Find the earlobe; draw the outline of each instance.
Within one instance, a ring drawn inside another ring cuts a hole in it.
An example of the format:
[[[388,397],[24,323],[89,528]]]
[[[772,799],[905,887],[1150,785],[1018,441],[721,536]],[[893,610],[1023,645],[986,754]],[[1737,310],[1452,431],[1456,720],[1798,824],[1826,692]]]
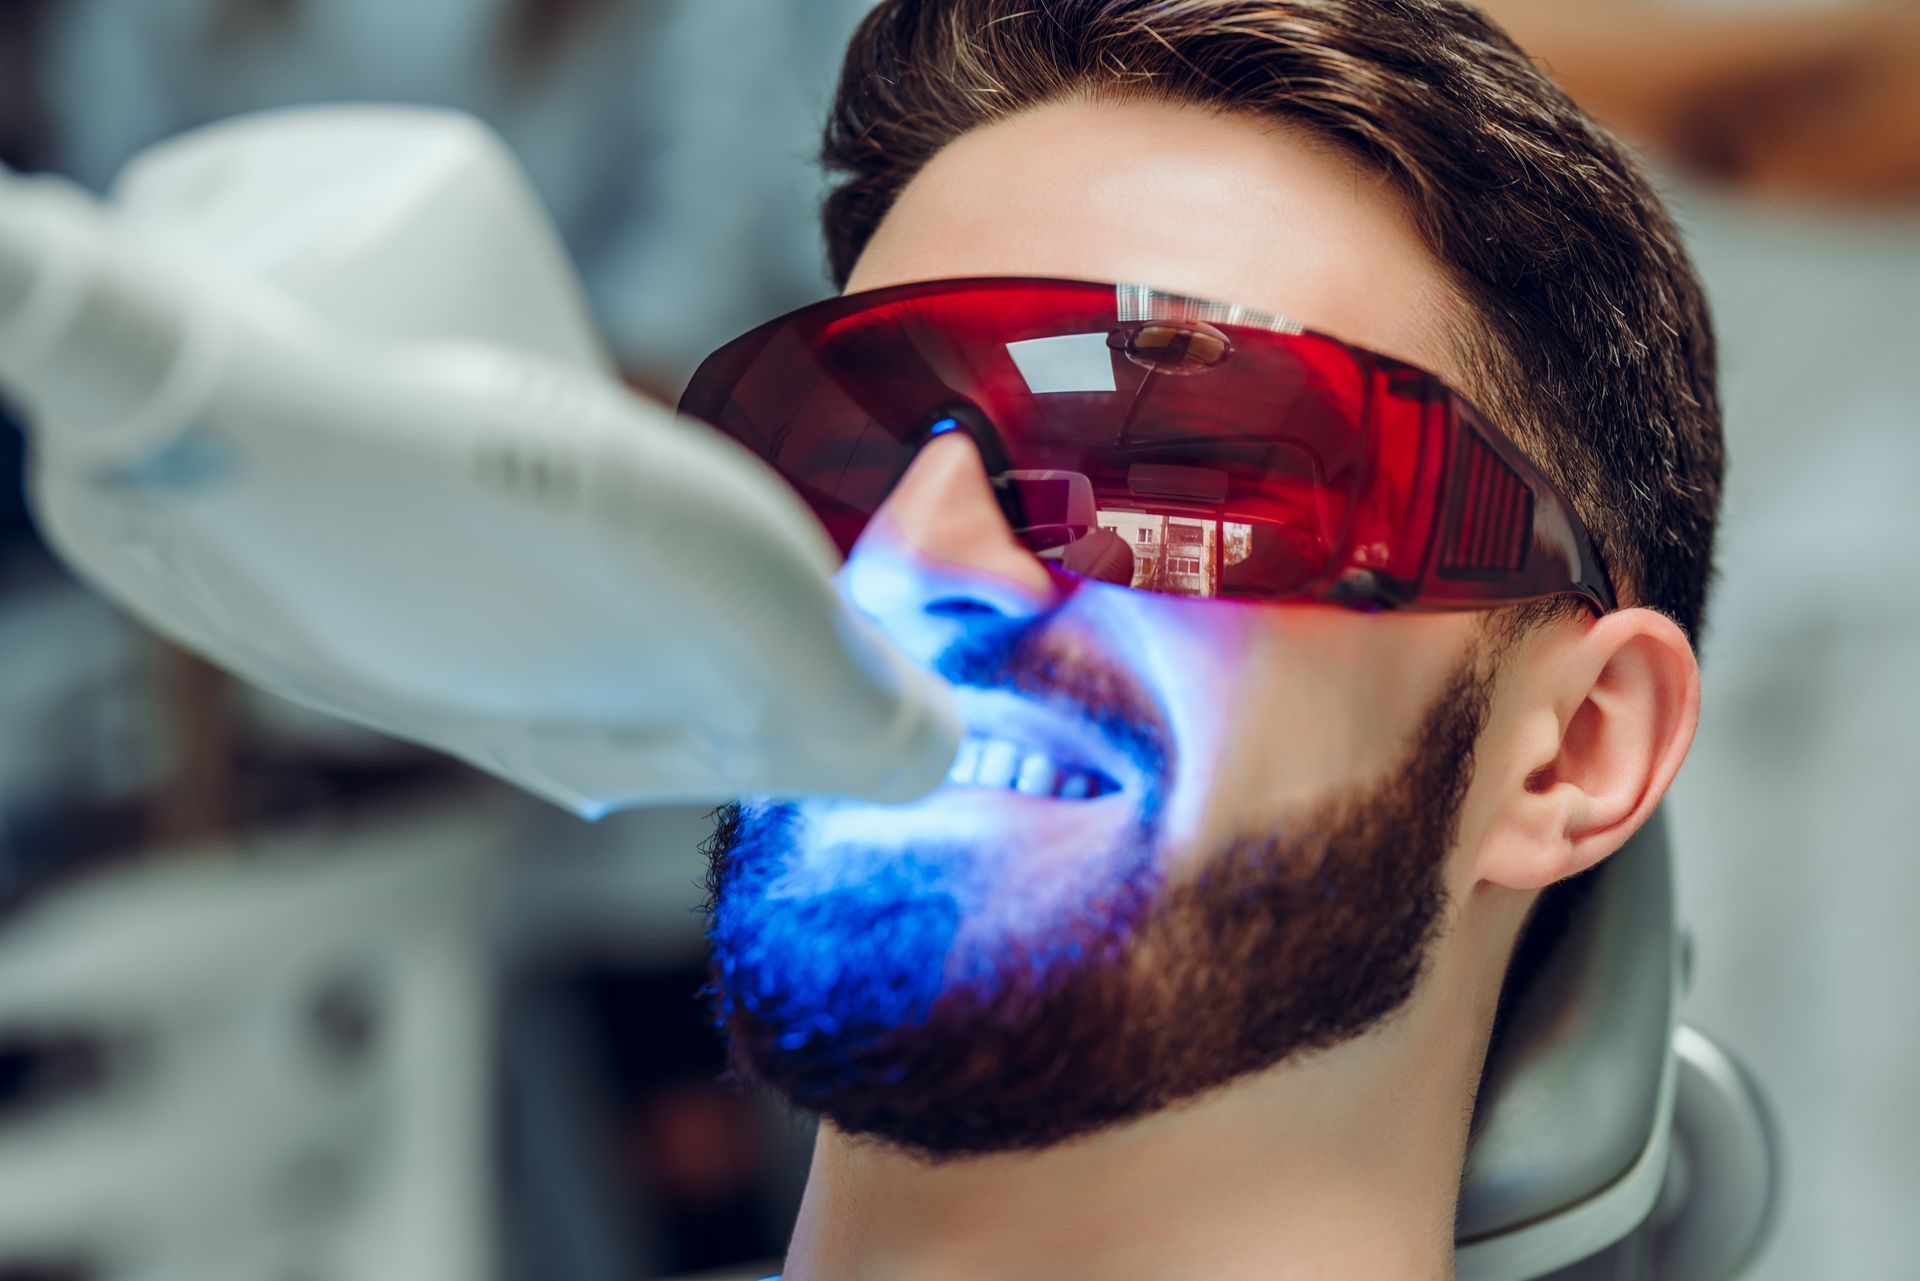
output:
[[[1523,704],[1496,785],[1503,789],[1480,851],[1480,879],[1515,889],[1537,889],[1596,865],[1625,843],[1658,806],[1689,748],[1698,722],[1700,687],[1697,660],[1684,632],[1667,616],[1646,608],[1628,608],[1546,640],[1530,658],[1518,692]]]

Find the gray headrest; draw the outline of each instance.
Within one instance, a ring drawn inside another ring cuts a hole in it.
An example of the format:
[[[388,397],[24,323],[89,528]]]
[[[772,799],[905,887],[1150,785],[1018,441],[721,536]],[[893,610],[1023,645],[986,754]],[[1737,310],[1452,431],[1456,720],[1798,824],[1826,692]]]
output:
[[[1592,873],[1566,923],[1566,933],[1511,1009],[1504,1036],[1489,1058],[1478,1099],[1456,1223],[1456,1241],[1464,1244],[1528,1224],[1571,1207],[1610,1186],[1628,1170],[1655,1132],[1660,1076],[1672,1035],[1676,953],[1670,858],[1664,821],[1657,812],[1642,831]]]

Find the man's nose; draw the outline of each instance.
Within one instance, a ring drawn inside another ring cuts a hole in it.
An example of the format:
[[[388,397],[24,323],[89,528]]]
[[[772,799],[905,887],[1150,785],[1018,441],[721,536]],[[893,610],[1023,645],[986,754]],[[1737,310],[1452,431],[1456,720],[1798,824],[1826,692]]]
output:
[[[1044,564],[1016,538],[996,499],[978,449],[964,431],[941,434],[922,448],[860,537],[841,572],[844,590],[855,605],[875,618],[901,643],[923,660],[930,660],[966,632],[990,625],[1026,622],[1058,606],[1063,594]]]

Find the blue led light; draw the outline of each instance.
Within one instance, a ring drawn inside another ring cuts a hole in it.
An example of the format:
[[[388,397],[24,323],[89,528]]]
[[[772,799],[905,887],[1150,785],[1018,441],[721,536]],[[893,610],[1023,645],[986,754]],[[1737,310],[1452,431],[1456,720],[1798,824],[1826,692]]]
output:
[[[929,431],[929,436],[938,436],[952,431],[961,429],[962,425],[958,419],[951,417],[947,417],[933,424]]]

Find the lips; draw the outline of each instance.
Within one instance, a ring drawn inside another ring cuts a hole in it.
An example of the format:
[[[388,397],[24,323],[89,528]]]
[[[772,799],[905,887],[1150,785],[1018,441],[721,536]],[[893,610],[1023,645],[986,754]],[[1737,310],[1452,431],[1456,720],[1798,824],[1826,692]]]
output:
[[[1026,795],[1071,800],[1091,799],[1119,790],[1119,784],[1105,772],[1076,760],[1059,757],[1032,745],[1009,738],[976,733],[965,737],[947,779],[954,786],[1016,791]]]

